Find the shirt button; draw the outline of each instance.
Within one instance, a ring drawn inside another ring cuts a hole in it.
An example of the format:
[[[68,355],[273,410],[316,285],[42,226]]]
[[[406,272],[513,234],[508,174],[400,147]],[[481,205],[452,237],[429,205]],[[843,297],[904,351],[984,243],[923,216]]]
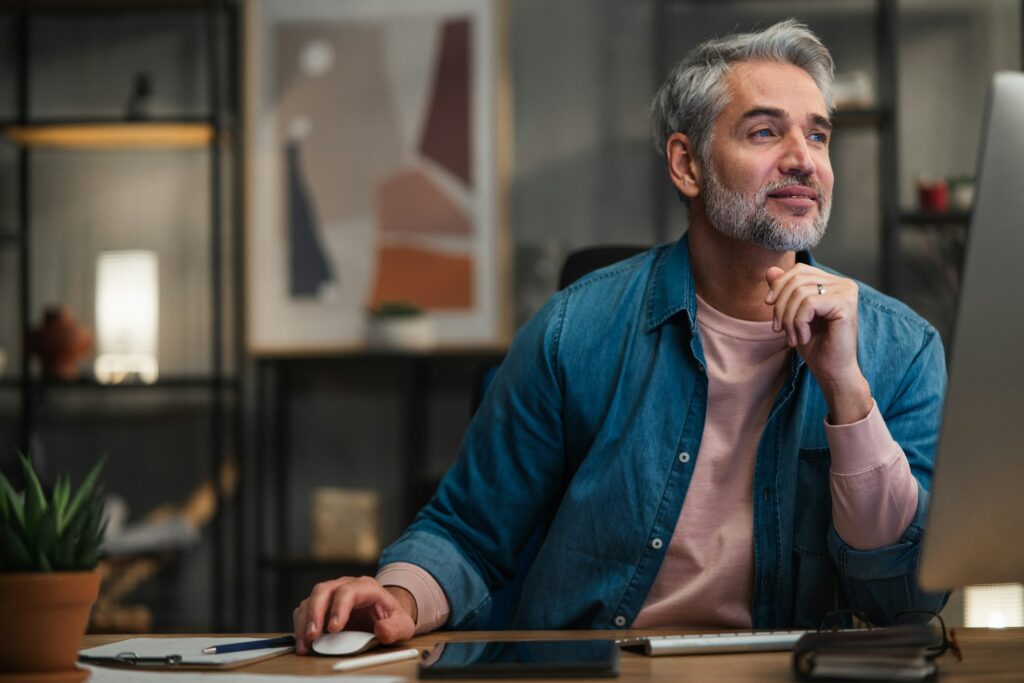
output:
[[[663,542],[661,538],[656,538],[651,541],[651,547],[656,550],[660,550],[663,546]]]
[[[622,627],[626,625],[626,618],[621,615],[614,617],[614,624],[619,627]]]
[[[681,452],[678,456],[679,461],[684,464],[689,462],[691,455],[687,452]]]

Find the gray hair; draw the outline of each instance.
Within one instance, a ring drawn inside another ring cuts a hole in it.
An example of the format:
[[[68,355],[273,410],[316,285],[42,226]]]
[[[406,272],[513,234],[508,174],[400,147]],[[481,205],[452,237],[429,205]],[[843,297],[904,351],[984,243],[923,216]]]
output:
[[[834,62],[828,50],[806,26],[794,18],[777,23],[761,32],[737,34],[705,41],[692,50],[674,69],[656,94],[651,105],[654,144],[660,154],[664,156],[668,139],[675,132],[685,133],[694,143],[697,160],[704,165],[709,161],[713,123],[729,102],[729,92],[725,79],[734,64],[742,62],[764,61],[796,65],[808,73],[822,94],[830,116],[834,109],[833,82]]]

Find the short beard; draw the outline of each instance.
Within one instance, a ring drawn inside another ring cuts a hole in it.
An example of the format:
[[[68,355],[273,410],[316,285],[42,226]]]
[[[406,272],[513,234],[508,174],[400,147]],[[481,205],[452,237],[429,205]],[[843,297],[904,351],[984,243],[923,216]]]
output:
[[[831,196],[825,196],[824,190],[819,183],[809,177],[793,176],[770,183],[759,189],[756,195],[750,195],[728,189],[720,181],[712,163],[707,165],[709,172],[705,189],[704,204],[705,211],[712,226],[725,235],[775,251],[803,251],[815,247],[825,234],[831,207]],[[767,202],[768,194],[795,184],[809,187],[819,194],[820,204],[813,223],[805,229],[796,221],[787,224],[768,212]]]

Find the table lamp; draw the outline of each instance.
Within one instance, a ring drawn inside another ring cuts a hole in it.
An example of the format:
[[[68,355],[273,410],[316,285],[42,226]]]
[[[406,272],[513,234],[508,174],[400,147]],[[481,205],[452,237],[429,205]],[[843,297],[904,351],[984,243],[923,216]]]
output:
[[[159,296],[158,283],[159,259],[155,252],[142,250],[102,251],[97,260],[96,295],[97,354],[94,369],[97,380],[105,384],[115,384],[134,381],[150,384],[155,382],[158,376],[157,345]]]

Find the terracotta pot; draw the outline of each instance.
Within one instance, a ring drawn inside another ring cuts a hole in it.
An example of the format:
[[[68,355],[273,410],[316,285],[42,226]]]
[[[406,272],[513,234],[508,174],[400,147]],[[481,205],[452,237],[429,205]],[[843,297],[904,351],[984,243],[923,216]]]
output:
[[[0,672],[33,674],[64,672],[78,673],[75,664],[87,625],[91,607],[97,598],[100,579],[98,571],[75,572],[0,573]],[[33,680],[27,674],[25,680]]]
[[[49,379],[72,380],[77,376],[76,362],[91,349],[93,340],[91,332],[86,328],[77,324],[71,311],[67,306],[56,306],[45,309],[43,323],[29,334],[28,341],[29,348],[40,357],[43,374]]]

